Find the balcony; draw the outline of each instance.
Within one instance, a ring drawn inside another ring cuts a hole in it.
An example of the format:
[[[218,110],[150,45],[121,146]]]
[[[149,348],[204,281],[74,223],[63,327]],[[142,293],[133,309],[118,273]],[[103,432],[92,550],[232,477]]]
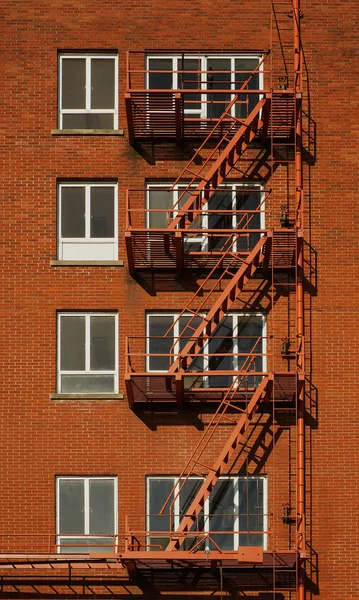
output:
[[[268,135],[277,138],[287,138],[293,135],[295,101],[293,89],[275,89],[271,81],[271,74],[266,61],[268,55],[262,52],[188,51],[160,51],[147,52],[127,52],[127,86],[125,99],[130,143],[158,140],[175,140],[178,145],[187,140],[205,138],[213,129],[220,120],[222,125],[214,132],[214,137],[221,136],[230,130],[232,134],[243,122],[261,98],[266,100],[263,110],[264,125],[260,135],[263,141]],[[229,112],[221,119],[229,104],[232,103]]]
[[[266,351],[267,337],[243,336],[239,338],[216,335],[202,341],[203,350],[198,353],[187,354],[184,359],[180,354],[180,348],[186,345],[191,338],[182,334],[180,338],[157,336],[133,336],[126,338],[125,375],[126,389],[130,407],[163,410],[174,410],[188,406],[199,406],[204,403],[211,405],[218,405],[232,387],[232,404],[242,404],[248,402],[253,395],[263,377],[269,374],[274,357]],[[294,365],[290,371],[285,371],[283,364],[283,370],[271,374],[273,385],[266,398],[267,405],[273,402],[278,406],[292,408],[295,404],[297,392],[297,374]],[[175,372],[169,372],[170,365],[179,360],[179,369]],[[294,351],[292,358],[297,357]]]
[[[285,270],[294,268],[298,233],[292,228],[271,228],[270,224],[279,223],[279,217],[264,207],[271,191],[252,186],[227,186],[214,192],[203,208],[203,194],[193,191],[194,201],[190,209],[182,210],[181,205],[188,197],[188,192],[162,185],[127,191],[126,226],[125,237],[128,262],[130,272],[152,269],[171,270],[179,274],[186,270],[207,270],[227,268],[235,260],[237,267],[247,259],[258,241],[262,236],[266,237],[263,262],[259,271],[266,273],[271,268]],[[177,228],[169,227],[175,218],[178,223]],[[287,215],[288,221],[294,221],[294,216]],[[149,208],[138,208],[144,205]]]

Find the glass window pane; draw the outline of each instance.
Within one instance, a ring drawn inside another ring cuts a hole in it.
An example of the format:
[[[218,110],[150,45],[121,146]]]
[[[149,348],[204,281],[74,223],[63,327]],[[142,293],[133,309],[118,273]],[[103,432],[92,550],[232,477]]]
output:
[[[115,370],[115,317],[111,316],[91,316],[90,319],[90,367],[91,371],[104,370]]]
[[[100,376],[90,375],[63,375],[61,378],[61,392],[64,393],[107,393],[113,393],[115,388],[115,379],[113,375],[104,375]]]
[[[164,190],[156,189],[151,188],[148,193],[149,199],[149,210],[162,210],[165,212],[149,212],[149,228],[167,228],[170,218],[170,211],[165,209],[172,209],[174,201],[173,198],[173,192]]]
[[[164,503],[170,494],[173,488],[175,482],[174,478],[164,479],[151,479],[148,480],[149,510],[149,531],[164,531],[168,532],[170,530],[169,515],[170,510],[169,507],[171,500],[169,502],[164,511],[163,515],[159,516],[159,515]]]
[[[196,59],[178,59],[178,71],[186,71],[183,73],[178,73],[178,89],[200,89],[201,85],[200,81],[201,75],[201,63]],[[196,94],[185,94],[184,98],[185,102],[184,106],[185,110],[201,110],[201,93]],[[189,71],[197,71],[195,72],[187,72]]]
[[[189,478],[180,493],[179,499],[180,511],[180,515],[186,515],[189,508],[203,482],[203,479]],[[204,523],[203,508],[198,517],[194,522],[190,530],[193,533],[198,532],[202,532],[204,527]],[[183,544],[183,550],[189,550],[198,540],[198,536],[194,535],[188,535]],[[203,546],[199,546],[199,550],[204,550]]]
[[[91,61],[91,109],[113,109],[115,106],[115,59],[96,59],[94,57]]]
[[[86,109],[86,60],[83,58],[67,58],[69,59],[62,58],[62,109],[70,109],[74,108],[79,109]]]
[[[220,90],[231,89],[231,59],[207,59],[207,89]],[[219,118],[226,108],[231,99],[231,94],[213,94],[209,93],[207,99],[209,103],[207,106],[207,114],[209,118]]]
[[[91,186],[91,238],[114,238],[114,187],[97,187]]]
[[[64,534],[78,534],[84,533],[84,480],[68,479],[59,481],[59,533]]]
[[[60,538],[61,547],[59,552],[62,554],[86,554],[98,552],[112,552],[114,548],[114,537],[82,537],[80,538]]]
[[[239,545],[258,546],[263,544],[263,514],[264,510],[263,495],[263,490],[264,484],[263,479],[259,478],[239,479],[239,505],[238,509],[239,515],[239,531],[248,531],[248,534],[241,534],[239,537]],[[257,531],[261,534],[251,533]]]
[[[173,77],[173,63],[171,58],[167,59],[163,58],[157,59],[149,59],[149,68],[150,72],[148,77],[149,85],[149,89],[172,89]],[[157,73],[152,71],[164,71]]]
[[[261,193],[254,191],[247,192],[238,188],[236,192],[236,210],[243,211],[251,211],[258,210],[261,200]],[[248,212],[244,214],[238,214],[236,218],[238,224],[237,228],[254,229],[260,229],[261,225],[261,217],[259,212],[255,213]],[[252,234],[241,236],[239,237],[236,243],[237,251],[251,251],[260,238],[260,233],[250,233]]]
[[[114,533],[114,481],[109,479],[90,479],[89,484],[89,516],[90,522],[89,529],[89,533],[95,534]]]
[[[211,535],[214,541],[224,550],[232,550],[234,542],[233,534],[235,523],[234,488],[234,484],[233,480],[219,480],[210,496],[210,505],[209,509],[210,519],[210,531],[219,531],[224,532],[217,535]]]
[[[233,328],[233,318],[229,316],[223,319],[216,329],[213,336],[209,341],[208,347],[209,349],[209,370],[226,370],[233,371],[235,362],[233,357],[234,351]],[[226,387],[232,384],[233,377],[230,375],[221,375],[217,376],[209,376],[209,387]]]
[[[85,238],[85,187],[61,187],[61,236],[68,238]]]
[[[149,371],[167,371],[170,365],[170,359],[169,355],[174,342],[173,333],[173,329],[167,337],[163,337],[169,328],[173,323],[173,317],[169,316],[149,316],[149,330],[148,335],[150,336],[149,343]],[[163,354],[166,356],[152,356],[157,354]]]
[[[114,119],[113,114],[95,114],[89,113],[85,114],[63,114],[63,129],[113,129]]]
[[[254,58],[239,58],[235,60],[235,86],[238,90],[246,80],[250,77],[250,73],[245,73],[242,71],[253,71],[258,66],[258,59]],[[259,98],[259,94],[241,94],[240,99],[242,101],[246,101],[248,95],[248,110],[246,104],[236,104],[235,110],[237,118],[245,118],[253,109],[258,102]],[[259,89],[259,73],[255,73],[252,77],[247,86],[248,89]]]
[[[75,316],[61,316],[60,325],[61,344],[60,357],[60,366],[61,370],[80,371],[85,370],[85,317]]]

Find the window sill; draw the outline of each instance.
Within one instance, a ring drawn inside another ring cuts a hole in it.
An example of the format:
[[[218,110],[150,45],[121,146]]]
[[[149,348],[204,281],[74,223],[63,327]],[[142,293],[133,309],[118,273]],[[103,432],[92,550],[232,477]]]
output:
[[[71,260],[50,260],[50,265],[53,266],[64,267],[71,266],[75,266],[79,267],[83,266],[96,267],[124,267],[124,260],[112,261],[106,261],[108,260],[102,261],[89,261],[77,260],[79,261]]]
[[[88,393],[81,394],[81,393],[56,393],[50,395],[50,400],[120,400],[124,399],[124,393],[106,393],[108,394],[100,393],[96,394]]]
[[[118,129],[116,130],[112,129],[51,129],[51,136],[72,135],[92,135],[113,136],[124,136],[124,129]]]

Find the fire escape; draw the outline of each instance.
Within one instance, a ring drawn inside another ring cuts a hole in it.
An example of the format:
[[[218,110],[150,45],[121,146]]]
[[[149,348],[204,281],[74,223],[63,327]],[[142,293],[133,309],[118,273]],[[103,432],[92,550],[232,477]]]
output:
[[[214,574],[217,569],[251,573],[272,573],[267,588],[294,591],[299,599],[305,597],[304,460],[304,345],[303,312],[303,213],[301,101],[302,97],[302,65],[299,24],[301,15],[298,0],[273,4],[271,53],[260,59],[255,69],[245,74],[219,119],[201,122],[187,115],[185,109],[188,96],[184,90],[163,93],[157,111],[146,117],[146,108],[160,97],[159,91],[137,90],[131,85],[131,63],[128,57],[128,89],[126,100],[130,139],[134,144],[151,136],[161,139],[175,138],[178,144],[186,138],[205,138],[168,192],[179,190],[173,203],[162,209],[162,227],[149,226],[151,207],[146,214],[138,209],[139,191],[128,191],[126,243],[130,273],[152,270],[180,275],[190,272],[199,274],[198,289],[162,337],[170,341],[166,359],[168,365],[164,373],[149,369],[152,345],[143,351],[144,340],[128,337],[126,356],[126,388],[130,406],[156,411],[206,405],[214,407],[214,413],[158,516],[169,515],[170,531],[166,532],[166,543],[156,543],[153,531],[126,523],[126,547],[123,560],[131,575],[166,569],[208,569]],[[265,544],[240,545],[232,550],[224,550],[215,542],[216,534],[203,528],[203,511],[221,476],[227,473],[234,457],[241,452],[243,441],[259,414],[267,411],[275,416],[281,411],[292,414],[296,424],[296,507],[285,507],[282,522],[296,526],[294,540],[289,545],[272,543],[270,525],[264,532]],[[232,371],[219,369],[223,355],[228,352],[218,340],[217,351],[212,354],[210,345],[224,320],[253,281],[268,281],[272,290],[279,284],[295,297],[294,336],[279,340],[273,331],[266,341],[255,339]],[[270,155],[270,180],[277,162],[293,169],[290,202],[283,191],[275,194],[272,189],[263,188],[259,207],[247,213],[239,210],[233,225],[220,230],[202,225],[211,222],[211,204],[223,185],[235,174],[244,174],[251,180],[260,160],[254,149],[267,148]],[[192,477],[199,477],[201,482],[177,525],[173,526],[176,501]],[[231,430],[214,462],[209,464],[206,454],[225,424],[231,424]],[[292,52],[284,72],[275,86],[273,74],[276,70],[276,45],[285,53]],[[253,81],[269,64],[269,74],[263,78],[271,84],[256,90]],[[204,383],[215,375],[226,378],[226,385],[215,387]],[[254,214],[266,212],[265,226],[259,227]],[[172,106],[161,121],[161,106]],[[279,368],[278,353],[286,362],[286,368]],[[244,102],[247,110],[244,116],[238,108]],[[281,216],[276,221],[274,205]],[[208,71],[197,78],[209,77]]]

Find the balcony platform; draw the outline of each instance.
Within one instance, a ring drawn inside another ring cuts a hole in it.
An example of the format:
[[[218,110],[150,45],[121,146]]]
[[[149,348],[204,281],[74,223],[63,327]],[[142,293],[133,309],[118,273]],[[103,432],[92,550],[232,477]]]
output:
[[[189,381],[195,374],[197,381],[200,374],[189,373],[185,374],[147,373],[126,373],[125,381],[128,400],[131,408],[163,411],[180,409],[187,406],[192,407],[204,405],[218,405],[223,399],[228,391],[228,387],[221,388],[190,387]],[[273,377],[273,389],[266,399],[267,403],[262,403],[263,407],[270,405],[274,402],[277,408],[285,408],[290,409],[294,408],[297,392],[297,383],[298,377],[296,373],[284,372],[286,373],[275,373]],[[254,387],[239,391],[231,397],[231,403],[240,405],[249,401],[255,391]],[[211,372],[212,377],[220,374],[218,372]],[[206,371],[205,376],[210,373]]]
[[[210,240],[216,238],[230,239],[233,234],[233,230],[210,231],[200,230],[194,231],[161,229],[130,229],[125,232],[126,248],[130,273],[138,271],[156,269],[170,271],[179,274],[187,270],[210,270],[215,267],[223,256],[220,266],[225,269],[234,256],[232,252],[224,256],[225,252],[202,250],[193,250],[193,242],[189,250],[189,242],[197,237],[206,236]],[[257,271],[265,275],[273,268],[277,270],[292,270],[296,263],[296,253],[298,233],[295,229],[258,230],[258,235],[266,234],[268,238],[264,251],[266,259]],[[246,259],[252,249],[237,251],[238,258]],[[239,233],[244,236],[255,235],[257,231],[250,230]]]
[[[217,124],[219,119],[209,118],[202,118],[187,114],[184,107],[186,98],[196,92],[202,95],[213,94],[213,90],[195,90],[190,92],[183,90],[161,90],[129,89],[125,95],[125,100],[130,143],[134,145],[137,143],[153,141],[174,141],[179,145],[186,141],[205,139]],[[286,140],[293,138],[295,99],[293,89],[273,91],[265,90],[250,91],[258,97],[263,97],[267,99],[267,107],[264,111],[264,124],[258,135],[258,141],[265,143],[267,139]],[[229,131],[233,135],[241,125],[241,121],[233,128],[233,119],[229,118],[223,120],[221,127],[216,130],[214,137],[219,139]],[[228,90],[215,90],[219,95],[228,94]]]

